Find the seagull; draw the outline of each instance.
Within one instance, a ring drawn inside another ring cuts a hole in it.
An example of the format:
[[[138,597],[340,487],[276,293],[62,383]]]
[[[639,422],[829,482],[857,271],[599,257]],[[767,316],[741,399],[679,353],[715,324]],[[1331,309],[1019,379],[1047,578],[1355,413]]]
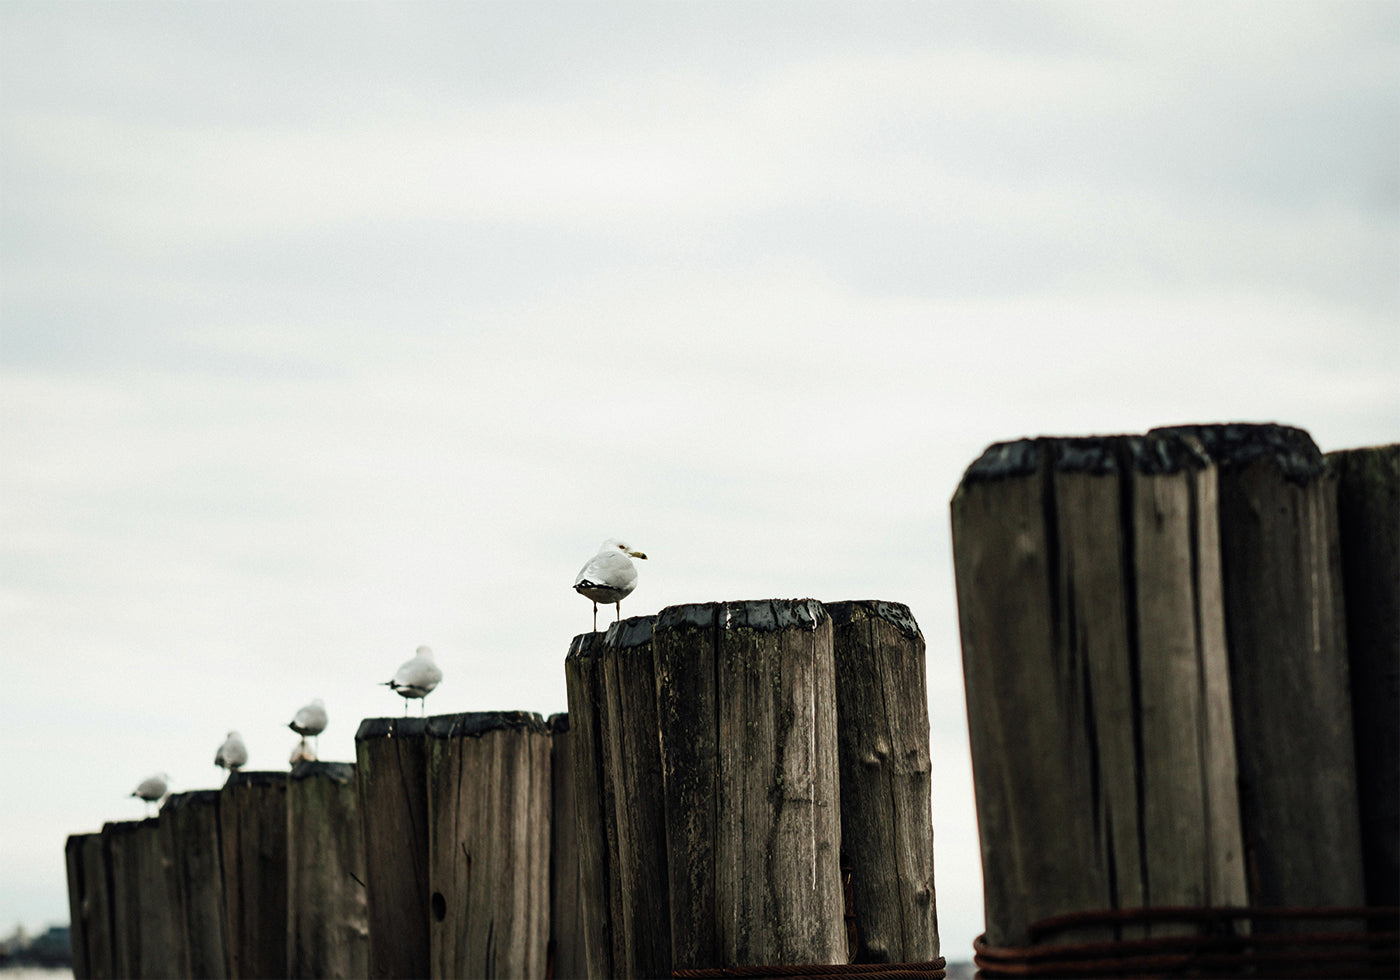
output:
[[[147,803],[147,812],[150,813],[150,804],[157,802],[165,796],[168,790],[169,778],[168,774],[162,772],[150,776],[140,782],[136,788],[130,795],[141,799]]]
[[[219,748],[216,754],[214,764],[233,773],[247,763],[247,748],[240,734],[236,731],[230,731],[226,739]]]
[[[442,678],[442,671],[435,663],[432,651],[428,646],[419,646],[414,657],[400,666],[392,680],[383,683],[405,699],[405,715],[409,714],[407,699],[414,698],[424,699],[438,685]],[[425,704],[419,713],[425,712]]]
[[[594,605],[594,631],[597,632],[597,610],[599,602],[615,604],[617,618],[620,622],[620,601],[635,589],[638,574],[631,558],[647,559],[646,555],[617,539],[609,539],[602,544],[598,553],[586,563],[579,573],[574,584],[574,589],[582,595],[592,600]]]
[[[295,732],[302,736],[302,745],[305,752],[305,744],[306,736],[318,736],[327,727],[328,717],[322,700],[318,698],[298,710],[288,726]],[[314,761],[313,754],[308,757]]]

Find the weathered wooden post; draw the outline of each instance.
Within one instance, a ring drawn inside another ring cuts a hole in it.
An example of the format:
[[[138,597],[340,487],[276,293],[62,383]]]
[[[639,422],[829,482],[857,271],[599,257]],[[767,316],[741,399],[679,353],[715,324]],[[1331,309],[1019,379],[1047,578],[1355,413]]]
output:
[[[1216,533],[1214,473],[1204,456],[1179,439],[1134,437],[1024,440],[992,446],[968,469],[951,502],[952,528],[968,716],[984,871],[987,939],[994,946],[1026,944],[1031,923],[1061,913],[1154,906],[1239,904],[1244,895]],[[1079,938],[1112,938],[1110,933],[1080,931]]]
[[[178,898],[178,923],[187,962],[181,973],[187,977],[220,978],[228,976],[228,955],[219,818],[219,790],[203,790],[169,795],[162,809],[161,818],[164,846],[168,861],[172,895]]]
[[[277,771],[239,771],[230,773],[219,795],[219,815],[229,967],[229,976],[236,978],[282,978],[287,976],[287,772]]]
[[[667,815],[672,951],[674,968],[785,964],[834,964],[847,962],[843,896],[839,870],[840,810],[831,620],[821,603],[808,599],[691,604],[664,608],[656,619],[652,640],[659,694],[659,720]]]
[[[1310,435],[1299,429],[1275,425],[1204,425],[1154,430],[1190,441],[1215,461],[1219,472],[1218,508],[1233,712],[1250,905],[1356,907],[1365,901],[1349,676],[1341,585],[1335,483]]]
[[[931,769],[924,637],[906,605],[875,601],[845,601],[825,605],[832,620],[841,804],[841,847],[843,864],[850,867],[857,943],[854,962],[920,963],[934,961],[939,955],[934,869],[934,842],[931,809]]]
[[[567,712],[549,716],[545,724],[551,733],[551,781],[552,803],[551,833],[550,976],[560,978],[582,978],[588,975],[583,946],[583,922],[579,896],[579,862],[576,820],[573,751],[575,734],[571,730]]]
[[[550,735],[540,715],[533,713],[492,711],[439,716],[428,719],[428,847],[430,903],[430,977],[542,977],[545,973],[549,933]]]
[[[604,726],[604,690],[601,657],[604,634],[595,632],[574,636],[565,660],[565,671],[570,723],[570,749],[574,778],[575,800],[575,829],[578,846],[579,884],[579,914],[582,926],[581,938],[588,977],[598,980],[615,976],[613,953],[613,902],[612,872],[609,862],[609,834],[615,841],[615,828],[611,822],[613,787],[605,769]]]
[[[113,967],[117,977],[172,978],[192,975],[184,959],[175,897],[171,892],[162,845],[161,822],[169,817],[168,810],[159,818],[105,824],[103,831],[112,883]]]
[[[1400,742],[1400,598],[1400,444],[1330,453],[1326,457],[1338,480],[1338,514],[1345,607],[1367,902],[1370,906],[1400,906]]]
[[[613,788],[609,861],[614,901],[613,940],[614,976],[621,978],[668,976],[671,969],[671,951],[665,799],[660,753],[656,682],[652,647],[653,615],[617,621],[607,629],[601,655],[604,764]]]
[[[117,976],[112,958],[111,886],[101,832],[69,836],[65,848],[68,877],[74,980],[108,980]]]
[[[429,975],[429,911],[426,718],[393,717],[362,720],[356,735],[356,770],[359,812],[364,839],[367,907],[370,944],[370,977],[425,977]]]
[[[357,978],[369,975],[369,946],[363,841],[358,814],[355,766],[349,763],[301,762],[294,767],[287,782],[285,823],[287,844],[286,943],[287,975],[298,980],[320,978]]]

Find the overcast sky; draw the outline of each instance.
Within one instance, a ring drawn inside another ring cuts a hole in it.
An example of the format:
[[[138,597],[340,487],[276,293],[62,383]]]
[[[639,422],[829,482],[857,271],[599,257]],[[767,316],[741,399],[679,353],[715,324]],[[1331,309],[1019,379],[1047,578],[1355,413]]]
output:
[[[948,502],[964,469],[989,443],[1029,435],[1133,432],[1180,422],[1279,421],[1307,428],[1325,451],[1400,440],[1400,4],[1381,3],[1152,4],[73,4],[0,2],[0,652],[0,932],[67,921],[63,839],[144,812],[127,794],[149,772],[168,769],[179,791],[220,785],[211,757],[229,728],[243,731],[253,768],[285,768],[294,709],[319,695],[332,715],[321,757],[349,761],[359,719],[403,711],[382,682],[420,644],[432,645],[446,674],[430,710],[566,710],[562,658],[592,617],[572,578],[605,537],[620,536],[650,555],[624,614],[650,614],[672,603],[777,597],[878,598],[909,604],[927,639],[938,907],[945,955],[966,960],[983,913],[948,533]]]

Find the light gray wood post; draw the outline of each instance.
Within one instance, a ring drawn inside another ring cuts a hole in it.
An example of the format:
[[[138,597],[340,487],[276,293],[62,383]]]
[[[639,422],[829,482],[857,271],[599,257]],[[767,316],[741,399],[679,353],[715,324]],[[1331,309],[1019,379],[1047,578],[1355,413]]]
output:
[[[552,791],[551,850],[550,976],[564,980],[587,977],[587,966],[583,945],[583,921],[579,895],[579,863],[573,759],[576,734],[571,729],[567,712],[550,716],[546,722],[551,734],[551,787]]]
[[[283,771],[239,771],[230,773],[219,795],[219,820],[224,886],[224,903],[230,976],[236,978],[282,978],[287,976],[287,838],[286,805],[287,773]]]
[[[573,767],[575,798],[575,825],[578,848],[579,878],[579,913],[582,924],[583,953],[588,977],[598,980],[615,976],[613,953],[613,903],[618,899],[611,884],[613,872],[609,862],[609,837],[615,838],[613,795],[613,788],[604,764],[604,692],[601,656],[605,634],[596,632],[574,636],[564,662],[570,722],[570,753]]]
[[[371,977],[425,977],[429,975],[429,914],[426,718],[392,717],[363,719],[355,737],[358,804],[364,843]]]
[[[657,616],[652,641],[657,673],[662,761],[665,780],[673,960],[675,968],[807,963],[833,964],[847,961],[844,907],[839,865],[840,805],[831,620],[821,603],[807,599],[710,603],[667,607]]]
[[[969,468],[951,501],[953,540],[970,739],[984,870],[987,934],[992,945],[1025,944],[1031,922],[1073,911],[1172,905],[1239,904],[1244,892],[1215,523],[1213,471],[1204,455],[1176,438],[1134,436],[1028,440],[993,445]],[[1114,938],[1087,929],[1074,939]]]
[[[363,842],[359,819],[355,771],[353,763],[299,762],[291,772],[286,788],[287,886],[286,962],[288,976],[302,980],[321,978],[356,978],[369,976],[369,942]]]
[[[845,601],[825,604],[832,620],[841,798],[842,858],[851,869],[856,936],[855,962],[912,963],[932,961],[939,956],[931,805],[932,791],[924,637],[906,605],[879,601]]]
[[[430,977],[543,977],[546,969],[549,932],[550,768],[551,737],[540,714],[493,711],[432,717],[428,724],[428,816],[430,912]]]
[[[652,647],[653,615],[617,621],[607,629],[601,655],[604,726],[604,763],[613,789],[609,865],[612,871],[611,887],[618,900],[613,908],[614,976],[625,978],[668,976],[671,970],[671,946],[664,789],[658,731],[657,694]]]
[[[1275,425],[1212,425],[1163,429],[1195,444],[1216,463],[1219,473],[1219,520],[1233,712],[1251,904],[1262,906],[1358,906],[1365,900],[1336,504],[1336,485],[1311,437],[1303,430]]]
[[[1400,445],[1391,445],[1329,453],[1327,459],[1338,479],[1338,511],[1357,766],[1367,904],[1373,906],[1400,906],[1400,759],[1400,592]]]
[[[183,953],[175,898],[170,889],[162,843],[161,824],[168,816],[168,810],[159,818],[105,824],[103,831],[111,876],[115,975],[121,977],[172,978],[190,975]]]
[[[168,796],[161,812],[162,830],[170,875],[172,895],[178,896],[179,928],[188,965],[182,974],[189,977],[220,978],[229,976],[219,811],[219,790],[201,790]]]

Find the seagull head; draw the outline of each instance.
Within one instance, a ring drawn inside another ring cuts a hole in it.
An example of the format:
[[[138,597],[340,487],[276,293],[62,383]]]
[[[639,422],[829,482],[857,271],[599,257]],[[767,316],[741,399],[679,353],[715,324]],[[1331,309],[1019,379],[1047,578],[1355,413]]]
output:
[[[605,541],[601,547],[600,551],[605,552],[611,550],[618,550],[631,557],[645,560],[647,557],[645,553],[634,549],[629,545],[622,541],[616,538]]]

